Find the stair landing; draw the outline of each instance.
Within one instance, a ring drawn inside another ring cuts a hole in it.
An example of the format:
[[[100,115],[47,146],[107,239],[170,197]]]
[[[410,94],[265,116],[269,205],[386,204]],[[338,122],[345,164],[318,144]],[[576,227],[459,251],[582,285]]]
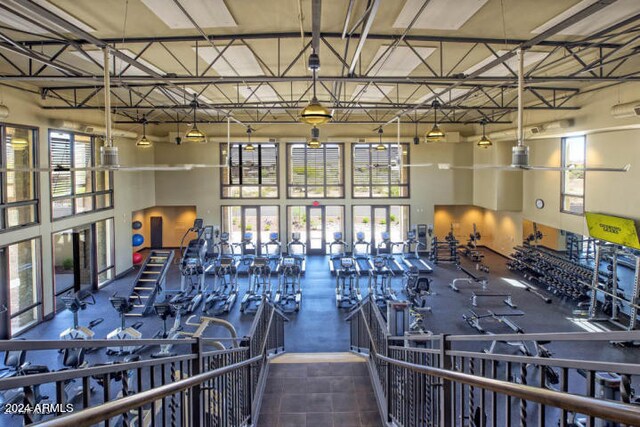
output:
[[[269,372],[257,426],[274,427],[373,427],[379,427],[383,425],[380,417],[367,366],[364,358],[351,353],[288,353],[270,360]]]

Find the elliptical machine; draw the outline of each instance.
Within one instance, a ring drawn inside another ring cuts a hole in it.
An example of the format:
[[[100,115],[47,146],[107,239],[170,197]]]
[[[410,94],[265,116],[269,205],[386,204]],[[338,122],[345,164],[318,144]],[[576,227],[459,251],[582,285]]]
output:
[[[93,339],[95,333],[92,329],[105,320],[102,318],[94,319],[86,326],[79,325],[79,318],[78,313],[80,310],[84,310],[89,306],[95,305],[96,301],[92,293],[86,290],[82,290],[77,292],[70,291],[61,297],[66,309],[70,311],[73,315],[73,326],[60,333],[59,338],[63,340],[70,339],[81,339],[88,340]]]
[[[142,333],[138,330],[144,323],[140,321],[126,327],[126,314],[132,311],[134,307],[134,305],[128,297],[117,296],[117,291],[109,300],[114,309],[120,314],[121,325],[107,335],[107,340],[125,340],[129,339],[134,340],[142,338]],[[116,355],[121,356],[140,352],[145,346],[121,346],[119,347],[108,347],[106,351],[106,355]]]
[[[262,244],[262,255],[267,257],[269,266],[271,273],[276,272],[280,263],[282,254],[282,246],[279,240],[279,235],[276,231],[269,234],[269,242]]]
[[[180,262],[181,283],[179,292],[172,299],[188,300],[187,304],[182,305],[183,314],[194,312],[202,302],[205,294],[205,258],[208,251],[208,245],[202,219],[199,218],[194,221],[194,224],[184,235],[181,242],[181,252],[182,256]],[[191,231],[197,233],[196,239],[191,240],[185,247],[184,241]]]
[[[243,297],[240,308],[241,313],[251,314],[255,314],[264,300],[269,300],[271,297],[271,273],[267,257],[255,256],[249,270],[249,288]]]
[[[212,266],[213,271],[215,276],[213,290],[207,297],[204,303],[203,312],[209,314],[219,315],[230,311],[236,301],[238,293],[237,268],[237,262],[234,256],[233,246],[229,242],[229,233],[223,232],[220,236],[220,240],[217,245],[218,249],[218,259]]]
[[[240,250],[240,256],[238,266],[238,273],[244,275],[249,273],[254,259],[258,254],[257,250],[256,245],[253,240],[253,232],[245,232],[242,239],[241,243],[235,243],[234,246],[239,246]]]
[[[306,266],[306,245],[300,240],[302,235],[298,232],[293,232],[291,236],[292,240],[287,244],[287,255],[294,259],[300,270],[301,275],[304,275]]]
[[[280,307],[283,312],[288,314],[299,311],[301,303],[301,270],[299,265],[293,257],[289,256],[284,256],[278,267],[278,288],[274,298],[274,304]]]
[[[393,301],[397,300],[396,296],[391,285],[391,281],[393,274],[391,270],[387,266],[387,260],[381,257],[377,256],[372,260],[373,267],[369,272],[369,293],[378,306],[384,311],[387,305],[387,301]]]
[[[341,308],[350,308],[359,303],[362,299],[359,284],[359,276],[355,266],[354,259],[350,257],[344,257],[340,258],[340,266],[336,273],[336,307]]]
[[[343,236],[342,232],[334,232],[333,235],[334,240],[330,243],[329,248],[329,264],[332,275],[337,275],[338,270],[340,270],[341,266],[341,260],[346,257],[346,252],[348,248],[348,244],[343,240]],[[334,249],[338,246],[339,250]]]

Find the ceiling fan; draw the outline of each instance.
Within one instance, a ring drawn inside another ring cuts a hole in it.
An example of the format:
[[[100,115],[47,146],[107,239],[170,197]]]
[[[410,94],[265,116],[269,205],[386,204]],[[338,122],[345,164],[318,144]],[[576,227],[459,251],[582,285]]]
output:
[[[541,166],[534,166],[529,164],[529,147],[524,145],[523,114],[524,68],[523,59],[524,53],[521,47],[518,51],[518,80],[517,143],[512,149],[512,161],[510,165],[484,165],[462,166],[456,166],[449,163],[440,163],[436,166],[441,170],[462,169],[475,170],[490,169],[512,171],[532,170],[545,171],[562,171],[601,172],[627,172],[630,168],[630,164],[620,167],[605,167],[601,166],[587,167],[580,167],[576,165],[569,165],[565,167]],[[433,166],[433,164],[415,164],[404,166],[422,167]]]

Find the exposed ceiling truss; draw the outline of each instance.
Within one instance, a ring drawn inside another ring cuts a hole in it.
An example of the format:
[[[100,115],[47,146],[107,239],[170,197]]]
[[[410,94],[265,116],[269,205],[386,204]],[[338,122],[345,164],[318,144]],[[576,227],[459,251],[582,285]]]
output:
[[[570,41],[549,40],[554,32],[548,31],[529,40],[430,36],[409,34],[409,28],[401,35],[373,34],[368,31],[379,2],[371,0],[363,16],[350,25],[351,17],[346,16],[343,33],[320,33],[324,58],[339,64],[334,75],[322,72],[318,75],[318,96],[334,110],[334,121],[340,123],[385,123],[399,114],[404,121],[431,123],[430,100],[440,100],[440,117],[442,123],[504,123],[517,104],[517,76],[508,61],[517,47],[545,53],[544,58],[529,66],[525,78],[527,98],[526,110],[567,110],[578,109],[570,101],[589,87],[602,87],[623,82],[640,80],[638,53],[640,38],[640,15],[632,16],[593,35]],[[48,20],[33,22],[49,31],[53,36],[38,36],[37,40],[21,40],[26,34],[0,26],[0,59],[8,65],[0,75],[0,84],[35,84],[46,103],[45,109],[78,110],[102,109],[102,65],[86,52],[107,46],[124,66],[113,71],[112,82],[113,110],[120,123],[138,122],[141,112],[153,123],[192,122],[190,101],[195,90],[199,103],[198,122],[221,123],[230,114],[252,123],[292,123],[310,96],[311,76],[297,73],[312,50],[311,33],[303,33],[304,44],[294,52],[282,53],[281,44],[302,37],[299,32],[222,35],[207,34],[198,26],[198,34],[185,36],[135,37],[116,39],[98,39],[27,0],[11,0],[0,5],[2,9],[17,13],[12,7],[13,3],[33,9]],[[408,76],[385,76],[373,71],[377,64],[364,64],[359,55],[363,45],[376,41],[388,46],[386,53],[402,46],[418,58],[419,66]],[[247,47],[264,71],[263,75],[244,76],[236,72],[222,76],[213,72],[217,62],[227,62],[224,53],[237,46]],[[161,73],[147,65],[147,54],[161,49],[178,73]],[[465,60],[473,56],[489,57],[487,64],[474,72],[465,75]],[[174,46],[195,45],[193,62],[174,54]],[[215,58],[199,68],[198,47],[214,48]],[[615,1],[601,0],[568,21],[581,19]],[[66,37],[47,27],[47,21],[69,30],[74,38]],[[69,52],[85,58],[88,65],[81,67],[67,60]],[[367,90],[379,91],[381,99],[373,101],[362,97]],[[429,58],[421,56],[419,49],[427,46],[437,49]],[[268,54],[251,46],[258,42],[272,47]],[[347,90],[347,84],[361,89],[355,93]],[[349,43],[355,44],[355,53],[349,51]],[[268,99],[260,99],[262,93],[272,94]],[[497,66],[503,73],[491,72]],[[505,48],[508,54],[498,54]]]

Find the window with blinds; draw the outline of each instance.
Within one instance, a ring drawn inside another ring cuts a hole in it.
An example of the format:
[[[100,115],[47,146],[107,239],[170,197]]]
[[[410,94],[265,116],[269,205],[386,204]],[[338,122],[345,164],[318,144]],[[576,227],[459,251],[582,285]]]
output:
[[[254,151],[245,150],[248,144],[231,144],[229,151],[230,168],[221,168],[221,198],[225,199],[232,198],[279,198],[278,175],[278,145],[272,144],[253,143]],[[226,145],[221,145],[221,159],[226,159]]]
[[[344,198],[344,184],[343,173],[344,165],[342,144],[323,144],[319,149],[310,149],[304,144],[288,144],[288,174],[287,185],[289,198]]]
[[[409,198],[409,169],[401,167],[402,164],[407,164],[409,160],[409,144],[404,144],[388,143],[383,143],[384,150],[377,150],[378,144],[352,144],[352,185],[354,198]]]
[[[26,170],[37,166],[37,129],[35,128],[0,124],[0,163],[3,170],[0,174],[0,230],[5,230],[17,227],[39,223],[38,212],[39,198],[37,172]]]
[[[94,136],[50,129],[49,136],[50,166],[55,170],[50,171],[52,218],[57,219],[83,213],[113,208],[112,172],[99,170],[81,170],[83,169],[98,166],[99,150],[103,143]]]

